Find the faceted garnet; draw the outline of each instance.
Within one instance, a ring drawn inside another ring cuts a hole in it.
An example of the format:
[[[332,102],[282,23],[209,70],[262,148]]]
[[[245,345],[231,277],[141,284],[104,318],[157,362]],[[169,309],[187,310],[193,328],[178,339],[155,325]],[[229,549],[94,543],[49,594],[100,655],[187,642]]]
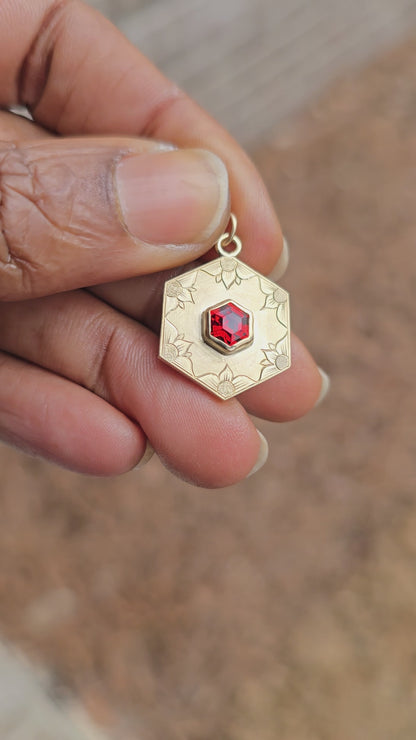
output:
[[[230,301],[218,307],[209,310],[209,328],[211,337],[221,341],[230,347],[233,347],[241,341],[249,336],[250,329],[249,314]]]

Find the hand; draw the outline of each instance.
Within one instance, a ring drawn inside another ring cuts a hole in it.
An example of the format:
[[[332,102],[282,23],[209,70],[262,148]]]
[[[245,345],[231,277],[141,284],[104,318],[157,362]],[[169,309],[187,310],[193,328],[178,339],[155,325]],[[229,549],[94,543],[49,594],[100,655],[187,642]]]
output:
[[[0,5],[0,104],[4,109],[18,103],[28,105],[34,123],[5,111],[0,114],[0,435],[1,439],[82,473],[113,476],[135,467],[144,455],[149,441],[167,467],[198,486],[215,487],[229,485],[245,477],[264,454],[264,444],[248,414],[281,422],[303,415],[314,406],[322,390],[322,375],[301,341],[293,337],[293,363],[290,370],[226,403],[217,399],[156,359],[163,281],[208,250],[228,224],[230,197],[244,242],[244,260],[262,273],[270,273],[281,255],[283,236],[260,175],[233,139],[199,107],[167,80],[102,16],[80,2],[40,0],[33,4],[4,0]]]

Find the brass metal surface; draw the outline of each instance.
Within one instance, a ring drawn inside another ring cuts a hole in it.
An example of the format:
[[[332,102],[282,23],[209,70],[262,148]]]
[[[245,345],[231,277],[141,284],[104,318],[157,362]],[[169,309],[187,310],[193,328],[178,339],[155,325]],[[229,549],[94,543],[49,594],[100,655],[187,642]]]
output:
[[[222,399],[228,399],[272,377],[289,368],[291,361],[290,336],[289,295],[285,290],[235,257],[226,256],[219,258],[166,282],[164,296],[160,343],[160,358]],[[206,311],[216,305],[228,300],[235,302],[253,316],[253,335],[250,343],[240,350],[226,357],[207,344],[203,336],[203,317]]]

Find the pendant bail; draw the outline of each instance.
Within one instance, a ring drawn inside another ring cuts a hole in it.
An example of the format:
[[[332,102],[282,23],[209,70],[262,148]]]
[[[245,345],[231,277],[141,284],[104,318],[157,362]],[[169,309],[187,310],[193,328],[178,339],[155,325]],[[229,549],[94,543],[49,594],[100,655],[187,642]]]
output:
[[[243,244],[236,234],[238,220],[232,213],[226,232],[221,235],[215,246],[219,256],[165,282],[159,354],[162,360],[221,399],[226,400],[277,375],[291,366],[289,295],[285,290],[237,258]]]

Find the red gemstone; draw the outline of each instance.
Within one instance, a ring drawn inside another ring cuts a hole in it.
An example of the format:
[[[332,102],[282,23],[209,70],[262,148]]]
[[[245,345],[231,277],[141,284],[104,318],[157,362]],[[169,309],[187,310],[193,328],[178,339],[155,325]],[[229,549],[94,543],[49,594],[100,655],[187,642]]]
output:
[[[249,322],[249,314],[231,302],[229,302],[216,308],[210,310],[210,333],[213,338],[221,340],[230,347],[235,345],[242,340],[248,338],[250,329]]]

